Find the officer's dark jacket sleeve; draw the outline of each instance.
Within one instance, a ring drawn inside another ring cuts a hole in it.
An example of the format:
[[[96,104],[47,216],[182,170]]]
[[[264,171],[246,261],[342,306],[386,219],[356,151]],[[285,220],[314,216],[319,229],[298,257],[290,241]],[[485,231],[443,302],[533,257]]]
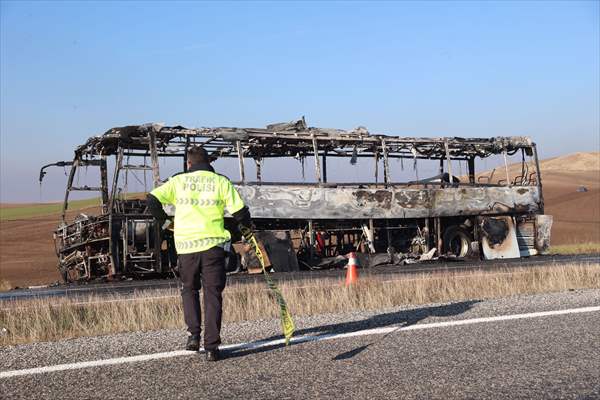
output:
[[[146,199],[147,206],[151,214],[159,221],[164,221],[168,219],[168,215],[164,211],[161,202],[152,194],[148,193]]]
[[[244,206],[243,208],[236,212],[232,214],[233,217],[239,225],[247,227],[251,227],[251,216],[249,210],[247,206]]]

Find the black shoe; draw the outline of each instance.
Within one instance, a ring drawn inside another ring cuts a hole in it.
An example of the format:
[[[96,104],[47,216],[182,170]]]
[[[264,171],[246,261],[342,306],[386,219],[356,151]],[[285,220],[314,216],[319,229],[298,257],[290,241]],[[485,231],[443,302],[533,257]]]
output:
[[[206,360],[211,362],[218,361],[220,358],[220,352],[218,348],[216,349],[210,350],[206,350],[205,353]]]
[[[198,351],[200,346],[199,344],[200,342],[200,335],[190,335],[187,340],[186,349],[186,350],[191,351]]]

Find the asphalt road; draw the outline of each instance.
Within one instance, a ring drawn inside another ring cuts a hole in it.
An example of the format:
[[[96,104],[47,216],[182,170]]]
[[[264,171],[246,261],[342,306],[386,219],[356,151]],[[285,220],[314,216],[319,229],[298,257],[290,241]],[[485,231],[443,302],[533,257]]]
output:
[[[437,399],[465,398],[469,399],[526,398],[600,399],[600,290],[585,290],[546,295],[524,296],[488,301],[473,301],[399,309],[297,318],[298,336],[307,340],[290,346],[259,344],[254,348],[246,344],[228,348],[225,359],[217,363],[206,363],[200,353],[172,353],[166,358],[137,362],[82,368],[76,364],[72,370],[2,377],[1,373],[36,367],[173,351],[180,348],[186,336],[181,330],[128,334],[8,347],[0,350],[0,398],[113,398],[144,399],[189,398],[302,399],[325,398],[348,399],[378,398]],[[253,323],[232,324],[224,328],[224,336],[226,344],[275,339],[278,331],[277,321],[260,321]]]

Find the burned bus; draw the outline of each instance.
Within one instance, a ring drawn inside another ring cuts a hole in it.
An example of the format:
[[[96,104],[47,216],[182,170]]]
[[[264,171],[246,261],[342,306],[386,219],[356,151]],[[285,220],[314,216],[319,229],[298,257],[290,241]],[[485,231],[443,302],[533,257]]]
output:
[[[230,177],[250,210],[257,234],[267,253],[271,271],[291,271],[343,266],[346,253],[357,252],[363,267],[390,264],[400,265],[439,258],[472,259],[515,258],[543,253],[549,246],[552,217],[544,214],[544,201],[536,146],[529,137],[461,138],[422,138],[372,134],[363,126],[350,131],[310,127],[302,120],[269,125],[265,128],[190,128],[149,124],[113,128],[101,135],[92,137],[76,149],[73,160],[45,165],[40,172],[40,183],[49,166],[70,167],[60,224],[54,234],[59,269],[66,282],[168,276],[177,272],[177,260],[172,231],[159,226],[147,210],[144,193],[168,179],[161,167],[174,162],[179,170],[186,170],[186,150],[191,146],[203,146],[215,161],[228,160],[235,165],[237,177]],[[226,216],[226,226],[232,233],[228,270],[233,273],[253,272],[256,262],[231,219]],[[99,207],[94,215],[69,213],[70,195],[76,191],[99,191]],[[92,186],[76,184],[76,171],[97,167],[98,183]],[[289,172],[290,159],[302,168],[302,179]],[[265,162],[278,172],[277,180],[267,178]],[[351,171],[359,171],[362,178],[368,170],[370,179],[353,181]],[[129,188],[134,178],[144,188],[134,193]],[[425,174],[424,163],[428,164],[429,176]],[[486,169],[475,169],[482,161]],[[414,175],[408,180],[407,171]],[[494,158],[496,163],[485,163]]]

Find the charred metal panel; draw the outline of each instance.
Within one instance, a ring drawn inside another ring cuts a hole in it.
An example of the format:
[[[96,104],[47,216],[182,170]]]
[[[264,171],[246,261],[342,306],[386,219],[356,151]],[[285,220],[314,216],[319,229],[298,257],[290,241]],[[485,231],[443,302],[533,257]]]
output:
[[[481,240],[484,257],[488,259],[519,258],[520,253],[514,219],[513,217],[506,216],[502,217],[482,217],[480,223],[482,234],[482,240]]]
[[[536,249],[542,254],[546,252],[550,246],[551,229],[553,221],[553,217],[550,215],[536,215],[535,225],[536,227]]]
[[[535,223],[533,219],[526,218],[528,219],[517,222],[517,239],[519,246],[520,253],[522,257],[527,256],[532,256],[538,254],[535,244]]]
[[[468,187],[436,189],[406,189],[400,188],[374,189],[354,187],[307,187],[288,185],[268,186],[236,185],[237,190],[249,207],[253,218],[306,219],[367,219],[444,217],[461,215],[500,214],[515,212],[524,212],[533,213],[539,211],[539,193],[536,187]]]

